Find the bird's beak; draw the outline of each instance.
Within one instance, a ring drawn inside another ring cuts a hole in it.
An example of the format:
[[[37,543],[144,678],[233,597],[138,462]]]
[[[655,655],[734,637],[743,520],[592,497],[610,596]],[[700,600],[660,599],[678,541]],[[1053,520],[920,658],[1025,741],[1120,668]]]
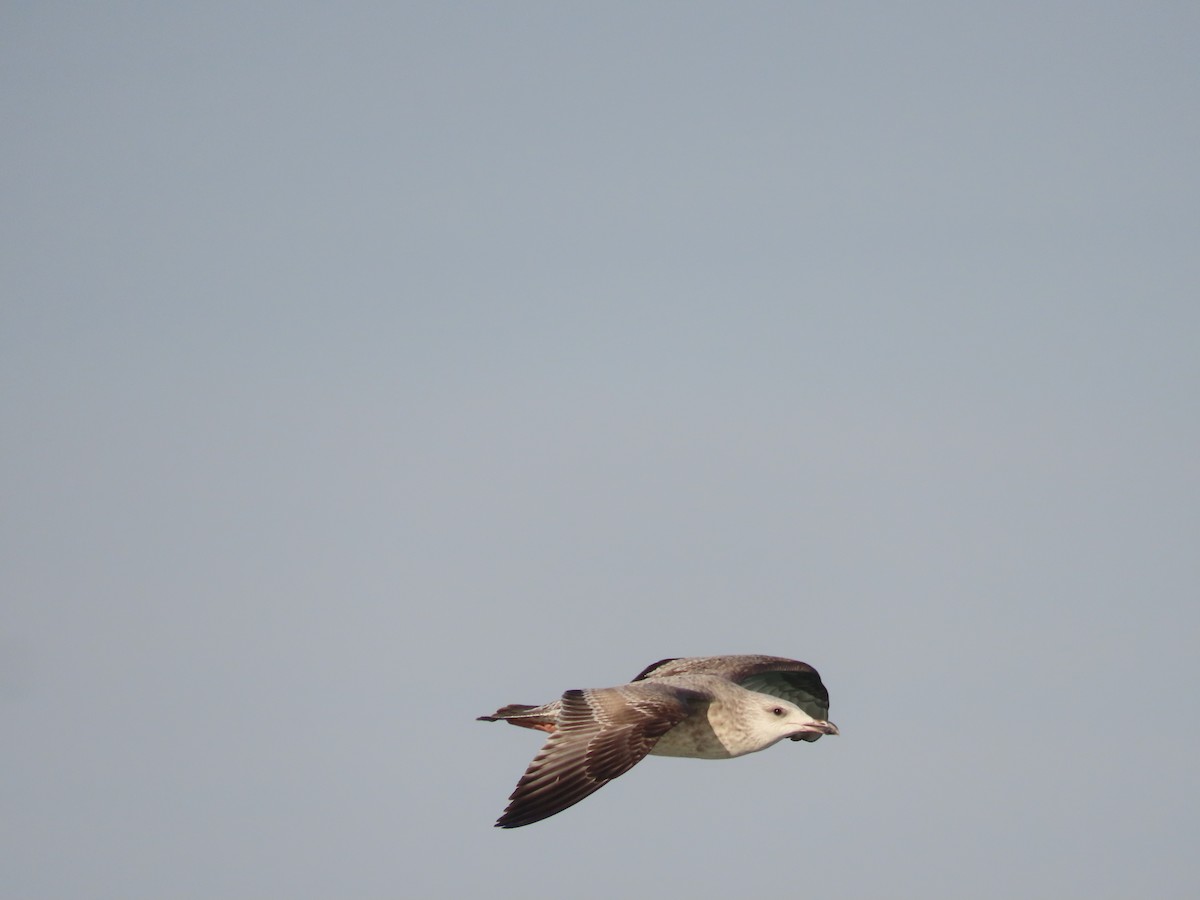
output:
[[[798,741],[802,740],[811,742],[817,740],[823,735],[837,735],[841,732],[834,723],[827,721],[816,721],[804,724],[801,733],[793,735],[790,739],[794,741]]]

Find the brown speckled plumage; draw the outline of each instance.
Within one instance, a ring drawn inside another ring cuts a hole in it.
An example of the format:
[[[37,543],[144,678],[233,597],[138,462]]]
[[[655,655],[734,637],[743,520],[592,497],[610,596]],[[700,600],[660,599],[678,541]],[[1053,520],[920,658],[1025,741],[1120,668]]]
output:
[[[518,783],[497,826],[511,828],[531,824],[568,808],[625,772],[648,754],[705,758],[729,758],[764,749],[782,739],[814,741],[824,734],[838,734],[837,727],[827,721],[829,696],[816,670],[802,662],[778,657],[745,655],[664,659],[647,667],[628,684],[602,689],[569,690],[558,700],[539,706],[511,704],[480,720],[505,720],[515,725],[545,731],[551,734]]]

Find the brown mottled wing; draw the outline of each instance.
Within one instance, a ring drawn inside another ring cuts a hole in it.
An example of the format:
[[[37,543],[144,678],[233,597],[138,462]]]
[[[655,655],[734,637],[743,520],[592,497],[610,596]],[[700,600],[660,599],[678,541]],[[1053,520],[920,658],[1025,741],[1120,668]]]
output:
[[[647,755],[661,736],[689,715],[707,695],[667,685],[649,683],[602,689],[574,690],[564,692],[556,729],[533,760],[510,797],[510,803],[496,823],[497,827],[512,828],[537,822],[570,807],[625,772]]]
[[[757,655],[729,655],[723,656],[664,659],[649,666],[635,678],[634,682],[684,674],[704,674],[722,677],[751,690],[776,696],[794,703],[814,718],[824,720],[828,719],[829,695],[817,671],[806,663],[785,658]]]
[[[652,674],[658,675],[660,673],[655,670],[673,668],[668,665],[672,663],[691,662],[707,658],[665,658],[649,665],[633,678],[632,682],[642,681]],[[677,673],[667,672],[667,674],[679,674]]]

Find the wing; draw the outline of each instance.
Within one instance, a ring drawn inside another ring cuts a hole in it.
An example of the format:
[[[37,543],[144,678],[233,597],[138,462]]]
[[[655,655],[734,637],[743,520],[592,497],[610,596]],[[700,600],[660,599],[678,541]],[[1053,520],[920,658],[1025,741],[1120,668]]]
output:
[[[785,658],[756,655],[730,655],[724,656],[663,659],[647,667],[633,681],[640,682],[645,679],[687,674],[709,674],[726,678],[747,689],[779,697],[795,704],[818,720],[828,720],[829,695],[817,671],[806,663]]]
[[[628,770],[648,754],[660,737],[709,699],[706,694],[666,685],[649,683],[602,689],[572,690],[564,693],[556,728],[519,781],[502,816],[496,822],[497,827],[514,828],[542,820],[572,806]]]

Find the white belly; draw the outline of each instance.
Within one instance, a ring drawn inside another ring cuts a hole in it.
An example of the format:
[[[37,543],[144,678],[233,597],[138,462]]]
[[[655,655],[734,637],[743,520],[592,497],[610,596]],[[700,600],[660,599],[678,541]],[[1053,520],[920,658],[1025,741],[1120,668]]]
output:
[[[661,737],[650,753],[654,755],[711,759],[722,759],[731,758],[734,754],[729,751],[714,732],[705,713],[699,711],[681,722]]]

